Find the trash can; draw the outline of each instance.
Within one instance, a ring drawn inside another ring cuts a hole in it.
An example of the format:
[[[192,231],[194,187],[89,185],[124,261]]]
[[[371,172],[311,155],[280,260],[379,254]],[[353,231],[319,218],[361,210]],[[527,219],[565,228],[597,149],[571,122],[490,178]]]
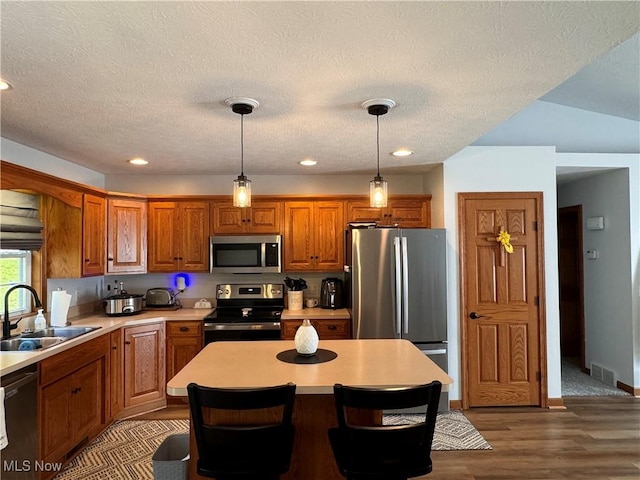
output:
[[[189,448],[189,434],[174,434],[167,437],[158,448],[152,457],[154,480],[188,480]]]

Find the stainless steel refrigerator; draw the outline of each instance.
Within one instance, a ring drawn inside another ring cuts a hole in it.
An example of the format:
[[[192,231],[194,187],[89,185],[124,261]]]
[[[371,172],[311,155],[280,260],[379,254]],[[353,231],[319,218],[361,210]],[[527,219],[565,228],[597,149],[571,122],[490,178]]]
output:
[[[417,229],[375,228],[351,225],[347,231],[346,240],[346,255],[345,280],[354,338],[362,339],[373,338],[404,338],[411,341],[444,371],[448,371],[446,275],[446,235],[444,229]],[[448,410],[448,397],[446,392],[441,399],[439,410]]]

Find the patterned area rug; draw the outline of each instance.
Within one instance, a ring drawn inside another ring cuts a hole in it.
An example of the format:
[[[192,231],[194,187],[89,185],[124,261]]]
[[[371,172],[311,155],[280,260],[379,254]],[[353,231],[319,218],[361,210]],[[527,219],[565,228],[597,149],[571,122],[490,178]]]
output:
[[[154,478],[153,472],[152,455],[168,435],[173,434],[188,433],[188,420],[123,420],[114,423],[89,445],[60,473],[56,476],[54,480],[150,480]],[[491,447],[463,414],[459,411],[439,412],[432,450],[470,450],[491,449]],[[384,423],[392,424],[411,423],[416,422],[416,415],[385,415]]]

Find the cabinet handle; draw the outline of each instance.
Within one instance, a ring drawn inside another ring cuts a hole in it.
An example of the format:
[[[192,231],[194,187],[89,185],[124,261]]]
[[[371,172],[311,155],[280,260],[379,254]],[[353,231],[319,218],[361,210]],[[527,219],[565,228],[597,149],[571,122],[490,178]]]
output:
[[[337,326],[335,325],[328,325],[327,328],[329,330],[337,330]]]
[[[114,259],[113,258],[109,258],[106,260],[110,261],[114,261]]]
[[[178,257],[173,257],[173,260],[178,260]]]
[[[85,263],[89,263],[90,261],[91,260],[87,258],[86,260],[85,258]]]
[[[131,343],[131,341],[125,341],[125,343],[124,341],[125,345],[130,345]]]
[[[183,257],[178,257],[179,260],[183,260]]]
[[[112,350],[117,350],[118,347],[116,346],[112,346]]]
[[[188,332],[190,328],[183,326],[179,328],[179,331],[184,332]]]

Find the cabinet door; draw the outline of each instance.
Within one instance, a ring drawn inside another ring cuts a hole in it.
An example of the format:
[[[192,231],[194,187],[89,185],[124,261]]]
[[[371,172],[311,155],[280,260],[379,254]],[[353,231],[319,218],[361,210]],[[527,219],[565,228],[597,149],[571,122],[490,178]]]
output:
[[[314,235],[314,269],[322,271],[342,271],[344,266],[344,207],[343,202],[315,202],[314,209],[314,223],[313,227]]]
[[[313,223],[313,202],[285,202],[284,206],[285,216],[285,233],[283,241],[284,243],[284,258],[283,267],[285,271],[308,270],[312,270],[314,265],[314,249],[312,234],[314,226]]]
[[[314,319],[310,321],[318,333],[320,340],[335,339],[351,339],[350,330],[351,319]],[[281,335],[284,340],[293,340],[298,329],[302,324],[302,320],[281,320]]]
[[[243,234],[246,221],[245,213],[242,211],[246,209],[233,206],[232,202],[214,202],[211,208],[212,224],[212,234]]]
[[[84,367],[72,375],[72,386],[69,404],[69,415],[71,430],[75,438],[79,439],[88,434],[91,429],[99,426],[102,422],[102,406],[103,392],[102,387],[103,383],[102,374],[100,367],[100,361],[95,361]]]
[[[371,207],[369,199],[364,200],[351,200],[347,201],[346,210],[347,208],[347,223],[352,222],[381,222],[384,215],[383,208]]]
[[[54,460],[65,454],[72,441],[73,436],[69,419],[69,404],[71,395],[72,385],[70,377],[66,377],[42,389],[41,398],[42,406],[40,407],[42,423],[41,436],[41,446],[42,458],[45,460]]]
[[[279,234],[280,232],[282,212],[282,202],[272,201],[274,202],[260,201],[253,202],[251,207],[247,209],[245,223],[247,230],[252,233]]]
[[[208,202],[179,202],[180,230],[177,234],[181,240],[181,247],[179,253],[179,261],[180,269],[195,272],[207,272],[209,261],[209,206]]]
[[[114,418],[121,410],[123,406],[123,354],[122,329],[114,330],[110,335],[110,410],[110,418]]]
[[[83,201],[83,233],[82,238],[83,250],[83,263],[82,270],[83,276],[103,275],[105,271],[105,235],[106,213],[106,203],[104,198],[91,195],[85,193]]]
[[[387,219],[401,227],[408,228],[426,228],[430,227],[430,203],[423,199],[393,199],[389,201],[387,209]]]
[[[133,327],[129,327],[124,330],[124,363],[125,367],[124,390],[124,406],[128,407],[163,398],[165,394],[165,359],[164,324],[152,324]]]
[[[148,207],[149,233],[148,244],[148,258],[149,262],[148,267],[149,271],[178,271],[178,251],[179,243],[176,238],[179,232],[177,202],[149,202]]]
[[[147,214],[145,201],[121,199],[108,199],[107,250],[107,273],[145,273],[147,257]]]

